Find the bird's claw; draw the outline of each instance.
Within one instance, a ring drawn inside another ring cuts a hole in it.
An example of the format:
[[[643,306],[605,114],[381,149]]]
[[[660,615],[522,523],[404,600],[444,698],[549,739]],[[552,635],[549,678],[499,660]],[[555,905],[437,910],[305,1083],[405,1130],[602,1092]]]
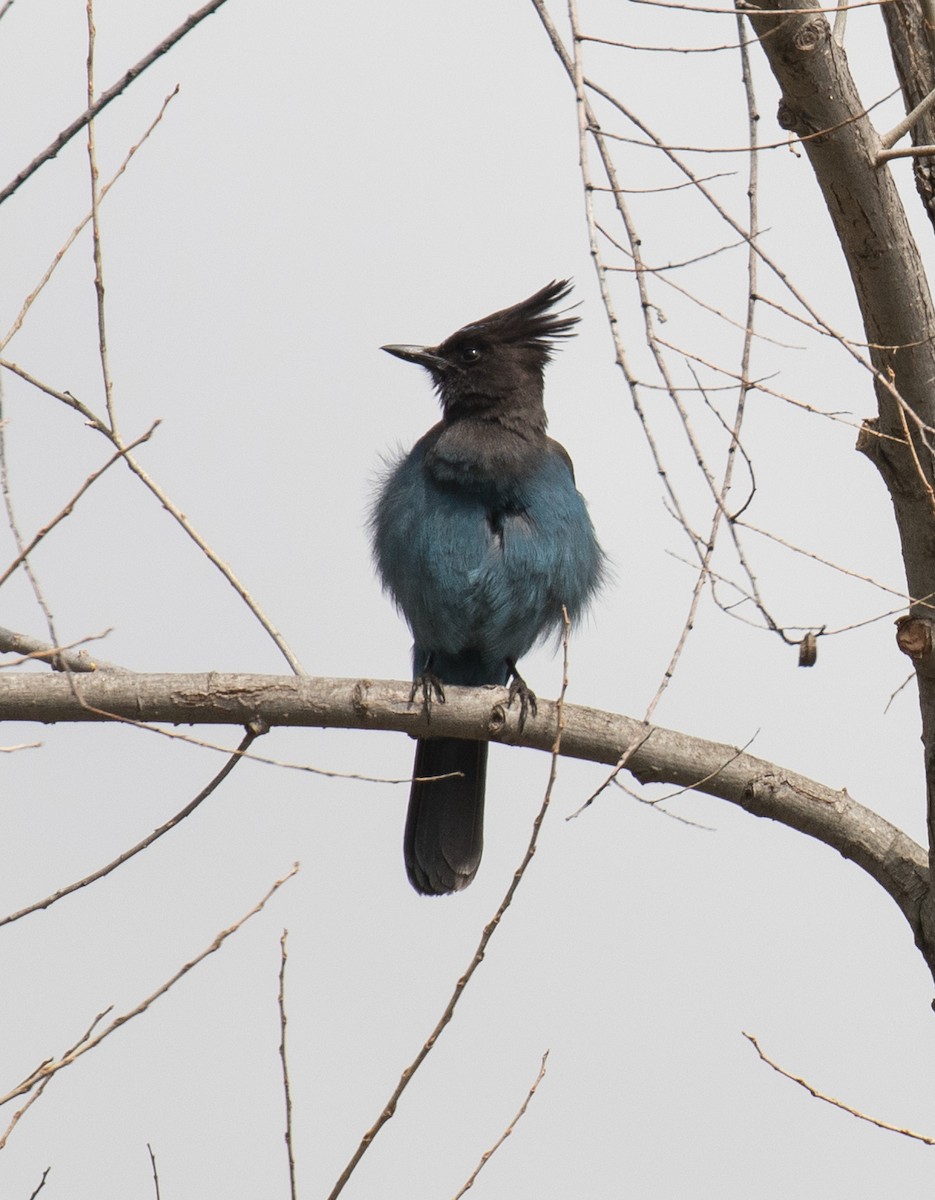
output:
[[[436,702],[443,705],[446,701],[442,681],[430,671],[426,670],[413,681],[409,699],[410,704],[414,703],[421,692],[421,700],[423,709],[427,722],[430,721],[432,703]]]
[[[512,678],[509,687],[509,695],[507,707],[511,707],[518,697],[520,705],[518,724],[519,732],[523,731],[528,716],[531,715],[534,719],[537,715],[537,699],[535,694],[527,685],[515,668],[511,665]]]

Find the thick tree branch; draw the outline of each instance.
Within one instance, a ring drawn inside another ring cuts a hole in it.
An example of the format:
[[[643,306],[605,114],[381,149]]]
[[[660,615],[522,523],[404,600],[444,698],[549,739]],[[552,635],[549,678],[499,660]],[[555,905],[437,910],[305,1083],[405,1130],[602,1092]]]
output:
[[[802,143],[823,194],[858,300],[874,367],[878,417],[865,425],[857,446],[874,461],[891,495],[899,534],[913,616],[930,617],[935,595],[935,539],[932,535],[935,506],[935,391],[935,314],[922,263],[888,165],[879,165],[880,141],[856,89],[843,49],[835,43],[825,17],[803,2],[800,13],[789,13],[794,6],[783,0],[781,14],[769,11],[780,6],[772,0],[741,1],[782,91],[778,123],[806,139]],[[930,856],[935,856],[935,673],[918,672],[927,794]],[[930,895],[923,904],[921,945],[931,968],[935,968],[935,897]]]
[[[933,64],[933,31],[926,19],[925,6],[912,0],[892,0],[881,6],[881,15],[885,25],[893,61],[900,83],[907,112],[915,112],[935,86],[935,68]],[[912,165],[917,189],[930,220],[935,224],[935,165],[930,157],[916,159]],[[913,147],[921,147],[935,142],[935,108],[930,107],[916,114],[909,130]]]
[[[515,713],[508,711],[506,688],[446,688],[447,703],[433,706],[430,723],[419,705],[410,704],[410,682],[224,674],[144,674],[102,671],[73,677],[13,671],[0,677],[0,720],[42,722],[122,720],[180,724],[246,724],[257,719],[269,725],[399,731],[415,736],[429,734],[485,739],[551,752],[558,716],[555,704],[539,700],[539,716],[519,732]],[[829,845],[869,873],[895,900],[922,945],[920,907],[928,885],[927,855],[907,835],[847,794],[736,749],[603,710],[565,705],[561,755],[614,766],[634,746],[625,766],[639,781],[693,788],[740,806],[754,815],[773,819]]]

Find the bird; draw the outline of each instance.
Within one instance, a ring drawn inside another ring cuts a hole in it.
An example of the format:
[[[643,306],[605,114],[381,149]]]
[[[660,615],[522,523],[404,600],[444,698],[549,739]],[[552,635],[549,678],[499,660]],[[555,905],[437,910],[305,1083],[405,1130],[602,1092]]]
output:
[[[420,693],[430,722],[432,702],[444,702],[444,686],[510,686],[510,704],[519,699],[519,726],[536,713],[536,698],[516,669],[519,659],[537,643],[562,634],[565,611],[574,623],[606,578],[605,562],[567,450],[547,435],[543,371],[561,341],[575,334],[579,317],[555,308],[571,293],[571,280],[555,280],[519,303],[465,325],[436,346],[386,345],[381,350],[427,369],[441,404],[442,417],[411,449],[388,464],[369,515],[374,560],[382,583],[413,633],[411,703]],[[481,861],[488,742],[426,736],[418,738],[404,838],[404,859],[409,880],[419,894],[440,895],[460,891],[473,881]]]

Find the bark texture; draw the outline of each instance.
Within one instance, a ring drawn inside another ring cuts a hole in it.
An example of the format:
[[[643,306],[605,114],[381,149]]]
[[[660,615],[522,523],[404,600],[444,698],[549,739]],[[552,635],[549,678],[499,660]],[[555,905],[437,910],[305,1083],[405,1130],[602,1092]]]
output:
[[[411,683],[210,673],[187,675],[99,671],[80,675],[4,673],[0,690],[0,720],[44,722],[77,721],[270,726],[279,725],[397,731],[490,740],[549,752],[554,745],[559,717],[557,705],[540,699],[538,715],[519,733],[516,710],[509,712],[507,688],[446,688],[447,703],[433,707],[429,723],[420,704],[410,703]],[[867,871],[895,899],[919,943],[921,936],[921,906],[928,889],[927,853],[904,833],[842,790],[834,789],[732,747],[589,707],[564,705],[560,754],[612,766],[625,759],[625,768],[643,783],[660,783],[700,791],[738,805],[755,816],[767,817],[822,841]]]
[[[923,266],[889,168],[877,162],[881,144],[852,79],[844,50],[835,42],[825,17],[810,10],[790,14],[787,0],[777,3],[743,4],[782,92],[778,117],[780,124],[800,137],[820,187],[850,273],[874,367],[878,416],[863,429],[858,446],[876,465],[891,495],[903,556],[912,617],[926,618],[935,613],[935,496],[932,448],[935,444],[935,313]],[[916,664],[921,709],[930,852],[935,848],[935,672]],[[911,83],[908,77],[921,54],[930,65],[930,49],[905,9],[890,24],[901,48],[896,55],[908,96],[929,87],[924,75]],[[935,974],[935,903],[930,893],[923,901],[917,941],[931,969]]]

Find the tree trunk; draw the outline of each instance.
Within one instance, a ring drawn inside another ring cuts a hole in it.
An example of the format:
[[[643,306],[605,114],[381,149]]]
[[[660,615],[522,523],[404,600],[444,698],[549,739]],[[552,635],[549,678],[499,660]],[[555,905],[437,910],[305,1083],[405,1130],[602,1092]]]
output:
[[[877,161],[882,145],[854,85],[843,49],[835,42],[825,16],[809,11],[789,15],[790,4],[784,0],[774,5],[743,5],[783,93],[777,120],[801,139],[820,186],[849,270],[862,316],[875,377],[878,417],[866,423],[857,445],[878,467],[892,500],[901,543],[912,616],[929,626],[935,613],[935,498],[932,444],[935,410],[932,383],[935,378],[935,312],[921,261],[888,166]],[[919,688],[927,795],[930,865],[935,848],[935,637],[919,642],[921,653],[913,655]],[[935,975],[935,904],[930,890],[923,903],[917,941]],[[913,55],[932,61],[927,43],[921,46],[896,18],[904,70],[911,72]],[[770,15],[770,6],[785,9],[784,15]]]

